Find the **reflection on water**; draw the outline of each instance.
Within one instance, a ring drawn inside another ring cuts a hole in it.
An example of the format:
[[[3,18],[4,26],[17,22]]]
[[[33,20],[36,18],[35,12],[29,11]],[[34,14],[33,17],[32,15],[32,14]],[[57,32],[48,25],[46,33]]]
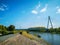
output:
[[[30,32],[32,34],[39,34],[41,37],[52,45],[60,45],[60,34],[56,34],[46,33],[42,33]]]

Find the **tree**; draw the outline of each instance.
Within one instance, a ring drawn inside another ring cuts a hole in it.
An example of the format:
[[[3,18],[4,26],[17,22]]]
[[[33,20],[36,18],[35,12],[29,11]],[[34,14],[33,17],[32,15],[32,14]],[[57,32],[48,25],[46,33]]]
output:
[[[8,31],[12,31],[15,30],[15,26],[14,25],[10,25],[8,28]]]
[[[8,34],[8,32],[6,28],[6,26],[0,25],[0,33],[3,35]]]
[[[53,28],[50,28],[49,30],[50,32],[54,32]]]
[[[0,30],[2,30],[2,25],[0,25]]]

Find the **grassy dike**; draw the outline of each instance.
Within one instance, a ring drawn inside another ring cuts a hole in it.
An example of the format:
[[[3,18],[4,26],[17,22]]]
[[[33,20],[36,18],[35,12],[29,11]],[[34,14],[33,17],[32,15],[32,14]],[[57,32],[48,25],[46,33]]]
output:
[[[22,34],[17,34],[14,36],[7,39],[1,43],[0,44],[1,45],[51,45],[49,44],[41,38],[39,38],[30,34],[25,31],[23,31]]]
[[[30,39],[31,40],[37,41],[39,44],[46,45],[51,45],[49,43],[44,40],[40,37],[40,38],[36,36],[38,35],[34,35],[27,33],[25,30],[24,32],[23,30],[22,35]]]

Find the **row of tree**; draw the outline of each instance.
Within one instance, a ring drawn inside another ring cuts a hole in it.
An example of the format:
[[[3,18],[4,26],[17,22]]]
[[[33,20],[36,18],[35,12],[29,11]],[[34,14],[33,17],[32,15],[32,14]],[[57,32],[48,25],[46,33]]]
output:
[[[13,33],[11,32],[15,30],[15,26],[13,25],[11,25],[7,27],[3,25],[0,25],[0,34],[5,35],[6,34],[11,33]]]
[[[29,31],[39,32],[43,32],[54,33],[60,33],[60,27],[56,28],[50,28],[48,29],[44,27],[31,27],[33,28],[28,28]]]
[[[58,28],[50,28],[48,29],[44,27],[34,27],[26,29],[26,31],[31,31],[38,32],[42,32],[55,33],[60,33],[60,27]],[[11,25],[7,27],[3,25],[0,25],[0,34],[4,35],[14,33],[20,32],[17,30],[16,30],[14,25]]]

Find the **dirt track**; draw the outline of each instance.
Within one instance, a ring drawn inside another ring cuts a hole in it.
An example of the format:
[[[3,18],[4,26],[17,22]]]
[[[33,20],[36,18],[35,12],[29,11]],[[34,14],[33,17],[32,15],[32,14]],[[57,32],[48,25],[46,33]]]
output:
[[[50,45],[43,40],[41,39],[32,40],[22,35],[18,34],[17,35],[10,38],[9,38],[1,43],[0,44],[1,45]]]

